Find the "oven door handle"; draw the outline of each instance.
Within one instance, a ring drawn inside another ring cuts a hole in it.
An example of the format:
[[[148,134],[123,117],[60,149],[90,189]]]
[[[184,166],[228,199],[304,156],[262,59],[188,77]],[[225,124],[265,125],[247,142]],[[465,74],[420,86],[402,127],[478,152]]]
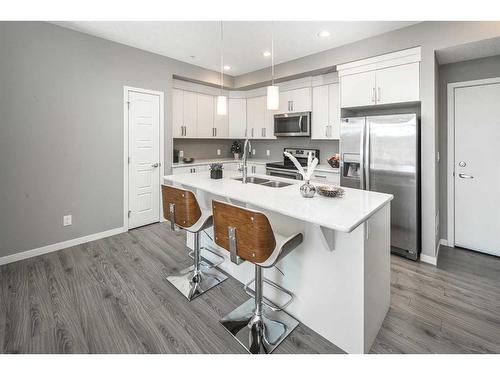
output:
[[[299,172],[290,171],[278,168],[266,167],[266,172],[275,172],[286,175],[297,177],[299,177],[295,179],[300,179],[300,175],[301,176]]]

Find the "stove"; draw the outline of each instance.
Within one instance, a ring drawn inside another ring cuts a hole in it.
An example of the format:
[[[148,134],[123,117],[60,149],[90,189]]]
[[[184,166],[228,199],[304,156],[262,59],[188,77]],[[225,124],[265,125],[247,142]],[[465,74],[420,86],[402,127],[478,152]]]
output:
[[[301,174],[297,170],[295,166],[292,161],[288,158],[284,156],[283,162],[271,163],[266,163],[266,174],[268,175],[288,178],[301,180],[302,178]],[[284,148],[284,152],[288,152],[292,155],[296,157],[299,162],[302,166],[307,166],[308,153],[312,153],[313,158],[315,157],[319,159],[319,150],[315,149]]]

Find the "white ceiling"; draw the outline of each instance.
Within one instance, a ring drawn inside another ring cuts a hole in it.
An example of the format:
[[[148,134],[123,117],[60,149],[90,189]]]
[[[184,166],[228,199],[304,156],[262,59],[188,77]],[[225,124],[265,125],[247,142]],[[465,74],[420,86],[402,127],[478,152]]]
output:
[[[275,22],[247,21],[224,21],[224,62],[233,68],[226,74],[236,76],[270,66],[270,57],[262,57],[262,51],[271,49],[271,32],[274,28],[275,52],[275,62],[280,63],[367,38],[411,25],[418,22],[394,21],[280,21]],[[163,21],[149,22],[115,21],[72,21],[70,22],[54,22],[58,25],[110,40],[213,70],[220,70],[220,23],[216,21]],[[324,29],[330,31],[331,36],[321,39],[317,34]]]

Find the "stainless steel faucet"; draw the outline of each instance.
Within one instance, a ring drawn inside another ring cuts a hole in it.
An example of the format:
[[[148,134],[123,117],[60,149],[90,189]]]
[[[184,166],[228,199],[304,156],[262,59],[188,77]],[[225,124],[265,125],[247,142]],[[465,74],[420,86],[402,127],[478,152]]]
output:
[[[247,138],[245,141],[244,146],[242,162],[242,167],[241,165],[240,170],[242,173],[242,183],[246,184],[247,182],[247,164],[248,154],[251,149],[251,144],[249,139]],[[248,152],[247,149],[247,145],[248,147]]]

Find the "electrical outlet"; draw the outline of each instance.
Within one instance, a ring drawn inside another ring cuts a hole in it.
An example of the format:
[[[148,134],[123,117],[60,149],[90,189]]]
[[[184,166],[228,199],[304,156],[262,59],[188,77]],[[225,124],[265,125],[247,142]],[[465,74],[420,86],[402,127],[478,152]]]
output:
[[[255,155],[256,154],[256,150],[254,149],[252,149],[252,155]]]
[[[63,216],[63,226],[68,226],[72,225],[72,215],[67,215]]]
[[[181,158],[185,155],[184,154],[183,150],[179,150],[179,158]]]
[[[270,156],[270,150],[266,150],[266,156]]]
[[[217,155],[220,156],[221,154],[221,150],[219,149],[217,149]]]

